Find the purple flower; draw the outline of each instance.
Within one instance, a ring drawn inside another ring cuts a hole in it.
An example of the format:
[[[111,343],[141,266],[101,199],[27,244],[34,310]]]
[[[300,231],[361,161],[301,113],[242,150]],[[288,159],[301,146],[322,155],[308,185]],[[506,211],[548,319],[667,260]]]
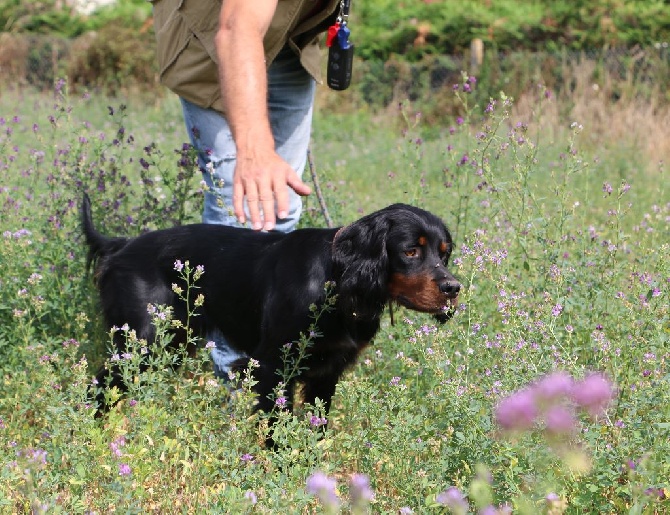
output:
[[[464,121],[463,117],[459,116],[460,117],[457,117],[456,121],[457,125],[461,125],[465,122]]]
[[[498,405],[496,411],[496,418],[500,426],[508,430],[518,430],[531,428],[534,423],[538,414],[538,411],[533,393],[527,389],[523,389],[504,399]]]
[[[509,506],[501,506],[497,507],[493,505],[489,505],[479,511],[477,515],[504,515],[509,514],[511,515],[512,511]]]
[[[400,377],[396,376],[394,377],[393,377],[389,384],[392,386],[395,386],[399,384],[401,379]]]
[[[336,481],[330,478],[318,470],[306,479],[306,488],[307,492],[318,497],[323,504],[329,507],[337,508],[340,503],[336,493]]]
[[[350,497],[352,505],[357,506],[366,506],[368,502],[374,500],[374,494],[370,486],[369,478],[363,474],[355,474],[351,477],[350,484]]]
[[[248,462],[253,461],[254,457],[254,456],[248,453],[244,453],[240,458],[240,460],[244,462]]]
[[[183,263],[179,260],[176,260],[174,264],[174,270],[180,272],[182,271],[184,267]]]
[[[539,399],[547,401],[552,401],[564,396],[568,396],[572,391],[574,382],[571,376],[565,372],[559,371],[546,376],[537,383],[534,389],[536,395]]]
[[[614,397],[615,393],[614,388],[606,377],[601,374],[593,373],[584,378],[581,382],[575,384],[572,390],[572,399],[581,407],[587,410],[593,416],[597,416],[603,412]]]
[[[119,464],[119,475],[122,476],[129,476],[131,473],[131,469],[129,465],[124,463],[120,463],[122,464]]]
[[[38,465],[46,465],[47,461],[47,451],[37,448],[30,448],[22,451],[17,451],[17,455],[25,457],[27,461],[31,464]],[[14,445],[9,444],[13,447]]]
[[[257,497],[255,493],[256,492],[250,491],[252,490],[247,490],[244,495],[245,498],[250,501],[252,505],[257,503]]]
[[[552,316],[557,317],[561,314],[563,310],[563,306],[561,304],[557,303],[552,309]]]
[[[663,488],[659,488],[649,487],[644,491],[645,495],[658,498],[660,500],[664,500],[668,497],[666,497],[665,489]]]
[[[321,418],[315,415],[311,415],[310,420],[310,425],[314,427],[318,427],[327,424],[327,420],[325,417]]]
[[[566,406],[560,405],[556,405],[549,408],[545,414],[545,423],[548,431],[554,434],[569,434],[573,432],[575,428],[575,422],[573,414]]]
[[[121,457],[125,454],[121,451],[121,447],[124,447],[126,443],[124,436],[120,436],[109,444],[110,449],[116,457]]]
[[[283,409],[285,406],[287,402],[287,400],[285,397],[281,396],[282,397],[278,397],[275,402],[276,406]]]
[[[452,513],[459,514],[466,514],[469,508],[469,505],[465,497],[457,488],[452,486],[445,491],[437,495],[436,500],[438,503],[448,507]]]

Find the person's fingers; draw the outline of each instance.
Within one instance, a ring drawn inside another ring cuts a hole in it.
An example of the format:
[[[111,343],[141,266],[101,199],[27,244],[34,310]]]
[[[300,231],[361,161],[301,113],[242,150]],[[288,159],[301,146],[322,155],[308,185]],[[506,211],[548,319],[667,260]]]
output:
[[[237,219],[240,224],[244,224],[246,221],[246,215],[244,209],[244,201],[245,193],[243,184],[241,181],[235,180],[233,186],[233,207],[235,215]]]
[[[293,189],[297,194],[303,196],[311,194],[311,188],[301,180],[297,173],[285,163],[281,162],[284,166],[275,167],[269,166],[266,173],[255,174],[247,167],[236,171],[233,188],[233,206],[236,217],[241,224],[250,221],[253,230],[271,230],[275,228],[277,218],[283,219],[288,216],[290,204],[290,195],[289,188]]]
[[[244,184],[245,188],[246,201],[249,213],[252,229],[259,230],[263,227],[260,209],[258,192],[256,184],[254,181],[249,181]]]
[[[291,172],[288,174],[286,183],[300,196],[305,196],[311,194],[311,188],[304,182],[303,182],[295,171],[291,169]]]
[[[261,194],[260,199],[260,203],[262,206],[263,225],[263,229],[267,231],[274,229],[275,225],[275,199],[272,190],[268,190]]]
[[[279,219],[284,219],[288,216],[289,202],[289,188],[286,181],[276,177],[273,186],[276,205],[277,215]]]

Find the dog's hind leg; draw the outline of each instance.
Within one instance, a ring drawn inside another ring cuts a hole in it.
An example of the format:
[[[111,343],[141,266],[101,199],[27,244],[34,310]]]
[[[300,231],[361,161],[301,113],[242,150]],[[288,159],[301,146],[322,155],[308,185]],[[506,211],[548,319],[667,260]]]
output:
[[[146,360],[155,337],[155,329],[151,324],[150,327],[141,331],[141,336],[138,332],[136,336],[132,336],[124,330],[117,327],[112,337],[113,347],[113,353],[108,360],[107,365],[100,368],[96,375],[96,380],[97,386],[100,390],[95,397],[99,414],[108,410],[113,406],[108,404],[105,398],[105,392],[113,388],[117,388],[123,395],[129,390],[126,381],[133,381],[129,376],[124,379],[121,363],[127,358],[126,353],[128,352],[127,341],[128,338],[137,338],[138,345],[143,339],[151,343],[147,346],[147,356],[144,355],[139,365],[139,374],[149,369]],[[135,350],[141,352],[139,346]]]

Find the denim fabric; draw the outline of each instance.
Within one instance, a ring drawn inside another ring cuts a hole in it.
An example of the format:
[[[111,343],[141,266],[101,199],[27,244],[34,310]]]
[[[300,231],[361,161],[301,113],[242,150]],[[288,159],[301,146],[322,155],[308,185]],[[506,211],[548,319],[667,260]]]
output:
[[[298,58],[290,49],[284,48],[268,69],[268,106],[271,126],[275,141],[276,152],[301,176],[305,167],[310,136],[315,88],[315,81],[302,67]],[[236,160],[236,148],[228,123],[222,114],[212,109],[204,109],[182,98],[183,114],[190,139],[198,153],[199,165],[210,191],[205,194],[205,204],[202,218],[204,223],[239,226],[233,212],[233,177]],[[227,377],[232,361],[245,356],[230,348],[221,334],[213,334],[208,337],[217,344],[212,353],[215,374],[219,377]],[[282,220],[277,219],[276,230],[286,232],[293,230],[297,224],[302,210],[301,197],[290,189],[289,216]]]
[[[274,136],[277,153],[301,176],[305,167],[310,137],[315,86],[315,81],[302,67],[297,56],[286,47],[268,69],[268,105],[271,128]],[[210,191],[205,194],[205,204],[202,222],[238,226],[233,213],[233,176],[236,160],[236,149],[230,129],[224,116],[216,110],[201,108],[182,98],[181,99],[186,126],[192,143],[198,152],[199,165]],[[286,232],[293,230],[297,224],[302,210],[301,197],[289,189],[290,201],[288,218],[281,220],[277,219],[276,230]]]

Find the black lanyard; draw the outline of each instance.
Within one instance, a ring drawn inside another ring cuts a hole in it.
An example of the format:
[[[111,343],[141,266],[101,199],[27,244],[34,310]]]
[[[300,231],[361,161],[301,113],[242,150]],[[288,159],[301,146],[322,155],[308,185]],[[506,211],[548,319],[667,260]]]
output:
[[[340,3],[340,15],[341,21],[347,21],[349,15],[350,5],[350,1],[352,0],[341,0]]]

